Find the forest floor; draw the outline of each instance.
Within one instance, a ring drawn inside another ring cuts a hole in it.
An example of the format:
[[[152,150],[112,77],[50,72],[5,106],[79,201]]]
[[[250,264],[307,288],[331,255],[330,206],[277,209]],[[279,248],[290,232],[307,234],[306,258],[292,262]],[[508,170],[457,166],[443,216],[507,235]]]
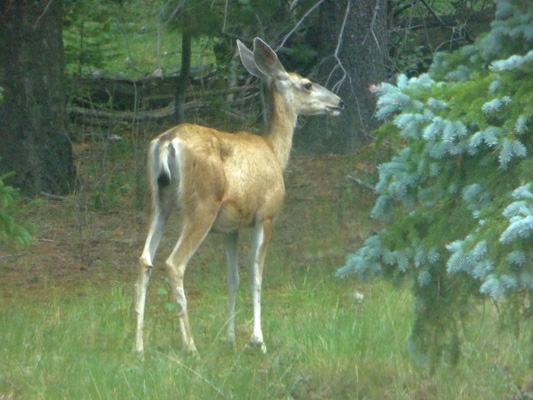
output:
[[[43,198],[29,203],[25,208],[24,217],[31,223],[35,233],[35,244],[28,248],[13,248],[0,255],[2,270],[0,281],[4,290],[2,296],[10,296],[22,290],[32,293],[45,291],[51,284],[74,288],[81,283],[92,282],[96,285],[109,281],[109,273],[118,279],[134,279],[138,259],[144,243],[148,213],[147,196],[137,187],[145,184],[142,169],[138,161],[130,159],[118,161],[104,152],[123,153],[124,149],[105,149],[102,143],[76,145],[81,186],[74,195],[58,199]],[[286,200],[275,227],[274,242],[286,245],[288,249],[303,254],[303,259],[332,258],[341,267],[348,252],[354,251],[368,233],[368,221],[359,226],[360,219],[367,220],[368,211],[376,197],[370,189],[354,182],[352,176],[368,170],[369,175],[375,173],[366,161],[357,162],[356,156],[331,155],[317,156],[293,156],[286,174]],[[321,220],[320,209],[324,205],[328,210],[324,217],[337,219],[328,222],[337,227],[337,232],[326,232],[338,236],[327,240],[341,241],[343,251],[318,251],[314,255],[312,249],[302,249],[308,242],[303,235],[313,230],[319,238],[320,226],[313,226],[312,222]],[[171,220],[160,253],[166,253],[177,239],[177,224]],[[213,239],[206,242],[207,246],[221,247],[221,235],[213,234]],[[118,178],[112,176],[115,171],[119,175],[129,175],[117,184],[113,181]],[[106,163],[114,171],[104,171]],[[126,181],[135,174],[136,182]],[[336,210],[337,215],[330,213],[330,208]]]

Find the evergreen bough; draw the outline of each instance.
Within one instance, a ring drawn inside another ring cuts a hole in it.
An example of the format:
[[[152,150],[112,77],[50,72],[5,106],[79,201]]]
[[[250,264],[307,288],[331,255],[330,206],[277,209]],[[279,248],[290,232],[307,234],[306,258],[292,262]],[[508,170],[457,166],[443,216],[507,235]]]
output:
[[[4,184],[4,179],[8,177],[8,175],[4,175],[0,177],[0,250],[2,242],[3,243],[13,242],[19,245],[23,246],[31,244],[32,240],[31,236],[27,229],[18,223],[16,221],[14,217],[16,214],[16,208],[19,198],[19,190],[11,186]]]
[[[408,347],[419,362],[433,366],[446,355],[456,362],[460,354],[458,325],[471,307],[473,300],[486,296],[504,305],[500,310],[506,320],[517,321],[524,305],[533,300],[533,158],[533,6],[529,2],[496,0],[496,17],[488,34],[475,43],[450,54],[436,53],[429,73],[409,79],[400,74],[395,85],[384,83],[374,89],[379,97],[377,117],[387,122],[378,131],[379,137],[393,142],[399,150],[392,160],[379,166],[378,198],[370,215],[385,222],[385,229],[368,238],[362,248],[348,256],[346,265],[336,273],[340,278],[354,273],[361,278],[383,273],[394,278],[402,277],[414,280],[416,320]]]

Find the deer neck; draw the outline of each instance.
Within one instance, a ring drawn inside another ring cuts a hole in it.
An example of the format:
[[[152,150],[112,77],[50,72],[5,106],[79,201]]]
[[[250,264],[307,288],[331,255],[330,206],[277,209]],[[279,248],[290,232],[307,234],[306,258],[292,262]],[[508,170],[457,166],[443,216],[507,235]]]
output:
[[[285,169],[289,161],[293,138],[294,130],[297,119],[297,114],[290,100],[280,92],[273,87],[271,91],[272,97],[272,107],[271,114],[267,131],[264,137],[273,150],[283,170]]]

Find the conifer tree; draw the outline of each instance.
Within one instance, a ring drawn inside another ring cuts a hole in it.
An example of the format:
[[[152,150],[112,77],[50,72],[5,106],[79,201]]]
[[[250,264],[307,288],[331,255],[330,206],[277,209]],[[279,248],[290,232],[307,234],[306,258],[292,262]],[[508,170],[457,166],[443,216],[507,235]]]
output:
[[[458,324],[467,314],[473,301],[485,296],[506,306],[499,308],[506,320],[518,321],[524,304],[530,304],[533,291],[533,161],[533,19],[533,6],[530,2],[496,0],[496,15],[489,32],[477,42],[450,54],[440,53],[435,56],[429,73],[409,79],[400,74],[395,85],[383,83],[375,88],[378,99],[377,117],[386,121],[378,134],[396,143],[398,151],[391,161],[379,165],[378,198],[372,212],[373,217],[384,221],[384,229],[368,239],[356,253],[348,256],[346,265],[336,274],[341,277],[353,274],[363,277],[381,274],[414,280],[416,318],[409,347],[418,361],[434,366],[446,355],[455,362],[460,354]]]

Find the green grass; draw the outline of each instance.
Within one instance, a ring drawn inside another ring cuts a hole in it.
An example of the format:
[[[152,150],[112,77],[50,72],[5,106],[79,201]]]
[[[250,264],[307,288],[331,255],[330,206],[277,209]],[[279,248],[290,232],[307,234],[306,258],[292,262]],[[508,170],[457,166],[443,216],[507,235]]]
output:
[[[163,282],[160,276],[155,278],[149,294],[146,321],[146,350],[143,358],[133,353],[135,317],[132,308],[131,282],[113,282],[103,287],[88,286],[67,290],[54,287],[44,300],[23,296],[4,302],[0,316],[0,392],[21,399],[162,399],[176,398],[197,399],[233,398],[238,399],[411,399],[415,398],[458,399],[504,398],[512,392],[515,377],[525,372],[528,344],[525,339],[516,339],[498,328],[487,318],[474,321],[467,335],[466,354],[461,364],[455,368],[444,365],[432,377],[414,366],[405,349],[412,321],[411,298],[408,290],[380,281],[364,286],[365,302],[357,305],[350,299],[354,283],[334,281],[329,273],[303,271],[287,283],[276,278],[266,279],[264,321],[264,331],[269,349],[266,356],[243,350],[250,328],[251,307],[247,291],[241,290],[238,319],[238,347],[234,352],[223,343],[225,317],[225,288],[218,275],[192,277],[189,287],[194,293],[190,301],[192,322],[200,358],[187,357],[181,353],[177,319],[165,306],[168,299],[157,290]]]
[[[135,318],[133,299],[136,260],[142,248],[144,232],[136,191],[116,192],[115,186],[105,185],[107,173],[118,180],[117,187],[136,185],[125,171],[137,169],[126,142],[112,149],[94,144],[79,157],[84,186],[69,202],[44,201],[28,206],[27,216],[40,226],[34,249],[12,251],[14,258],[0,258],[0,399],[371,399],[510,399],[527,377],[531,344],[527,334],[533,327],[531,321],[525,321],[519,338],[499,326],[495,309],[490,303],[472,313],[472,321],[461,330],[463,357],[456,368],[443,363],[433,375],[415,364],[406,349],[414,317],[411,288],[379,279],[373,282],[339,281],[333,277],[347,253],[375,228],[368,218],[369,192],[344,186],[342,178],[352,169],[353,156],[330,158],[295,158],[287,173],[287,201],[278,222],[267,259],[264,283],[263,329],[269,354],[263,355],[244,350],[251,332],[252,317],[248,267],[249,234],[242,234],[242,283],[238,301],[236,351],[223,342],[227,318],[224,256],[221,236],[210,235],[190,264],[185,281],[192,327],[200,359],[183,355],[177,319],[172,309],[162,263],[177,238],[177,228],[172,220],[155,261],[156,266],[149,291],[146,312],[144,358],[134,354]],[[94,208],[91,195],[101,190],[102,206]],[[99,171],[95,161],[105,156],[107,168]],[[365,294],[364,303],[354,301],[355,289]]]

